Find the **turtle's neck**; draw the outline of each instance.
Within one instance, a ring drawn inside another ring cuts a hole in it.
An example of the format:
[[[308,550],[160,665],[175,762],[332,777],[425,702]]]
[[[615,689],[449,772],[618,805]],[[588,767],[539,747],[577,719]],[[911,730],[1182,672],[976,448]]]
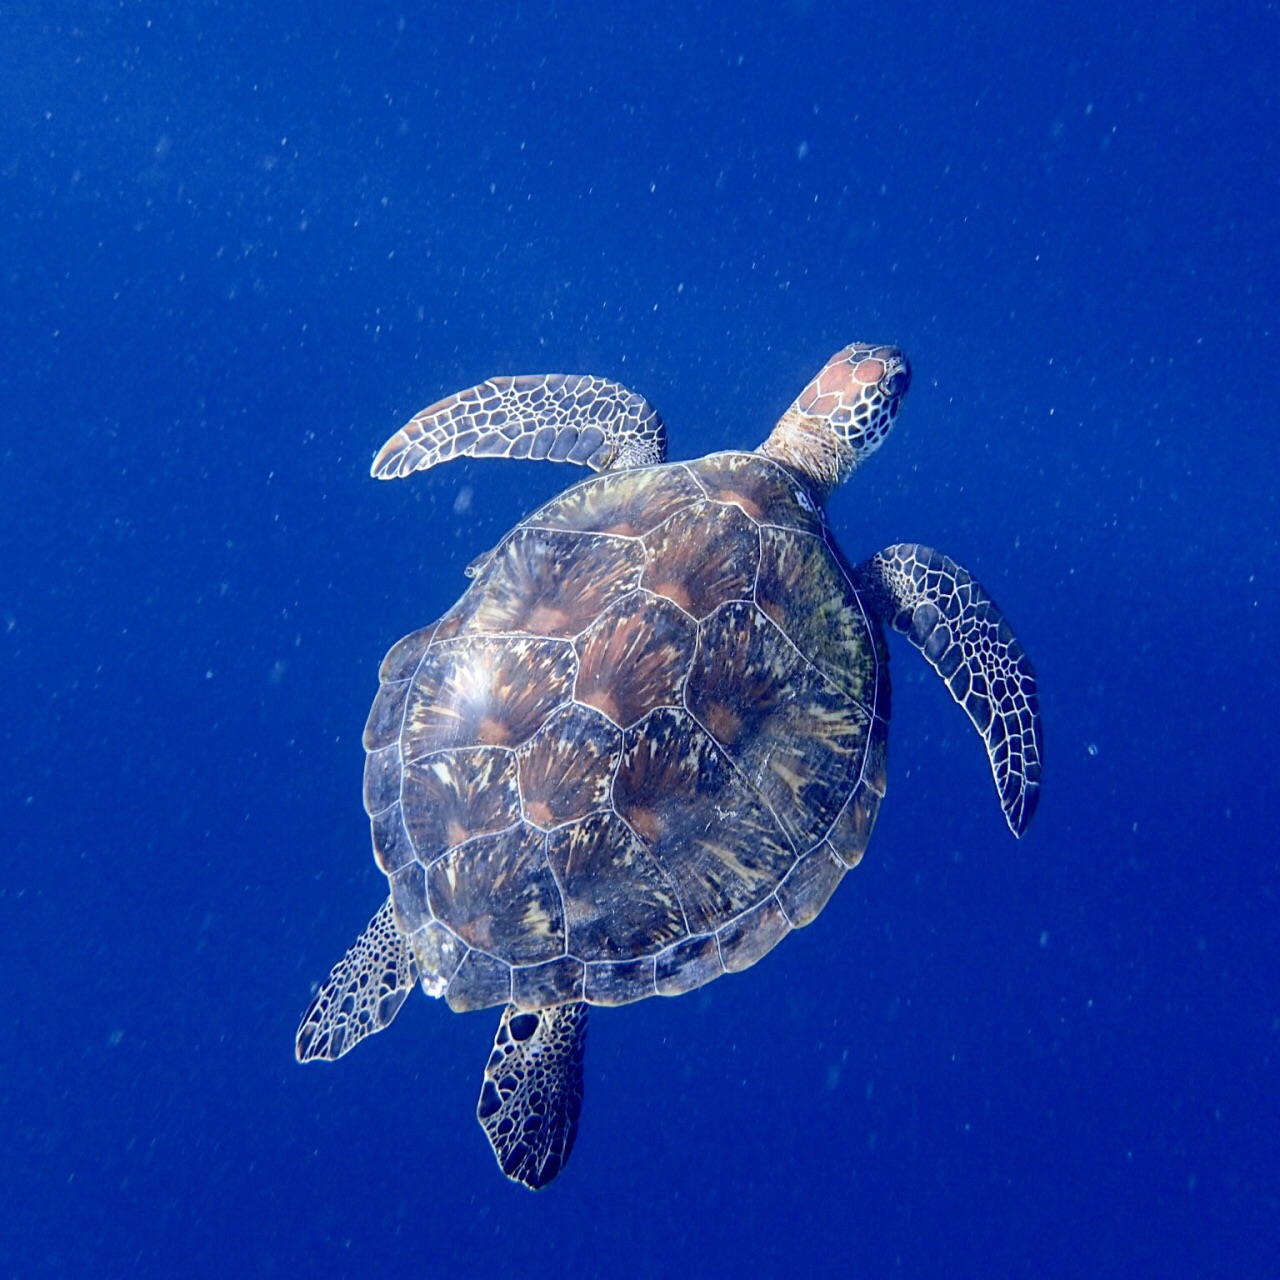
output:
[[[833,490],[849,476],[856,465],[852,449],[840,439],[825,420],[803,414],[794,406],[786,411],[769,436],[756,450],[759,454],[779,463],[802,476],[816,499],[824,505]]]

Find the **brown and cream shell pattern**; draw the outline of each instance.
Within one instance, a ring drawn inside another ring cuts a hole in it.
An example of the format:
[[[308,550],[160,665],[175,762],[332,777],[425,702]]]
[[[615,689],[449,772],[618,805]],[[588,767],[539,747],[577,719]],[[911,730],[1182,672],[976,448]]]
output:
[[[411,944],[424,987],[460,1011],[510,1003],[529,1010],[575,1001],[606,1005],[683,992],[754,963],[790,931],[815,919],[844,874],[862,857],[884,788],[889,690],[882,626],[863,609],[817,505],[794,473],[758,454],[728,452],[693,461],[603,474],[574,486],[523,521],[477,565],[469,590],[442,620],[401,640],[387,655],[366,731],[365,797],[379,863],[390,880],[396,922]]]

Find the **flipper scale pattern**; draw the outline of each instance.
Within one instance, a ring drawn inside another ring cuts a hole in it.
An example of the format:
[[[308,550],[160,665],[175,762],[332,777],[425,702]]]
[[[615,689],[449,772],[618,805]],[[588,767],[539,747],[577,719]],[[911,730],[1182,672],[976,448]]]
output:
[[[1041,784],[1043,749],[1036,680],[1033,666],[997,604],[970,573],[941,552],[918,544],[907,543],[890,546],[859,566],[860,584],[878,606],[886,624],[907,637],[937,671],[984,740],[1006,822],[1017,837],[1024,833],[1037,806]]]

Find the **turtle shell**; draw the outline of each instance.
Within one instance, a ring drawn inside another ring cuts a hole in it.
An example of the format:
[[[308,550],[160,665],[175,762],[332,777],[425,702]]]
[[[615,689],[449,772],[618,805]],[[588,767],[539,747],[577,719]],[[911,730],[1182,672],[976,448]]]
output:
[[[888,702],[887,658],[880,624],[864,610],[818,508],[796,476],[758,454],[734,453],[589,478],[536,511],[475,565],[472,586],[441,621],[400,641],[387,655],[366,731],[365,798],[378,862],[390,879],[396,922],[413,946],[424,988],[460,1011],[508,1002],[529,1010],[576,1000],[613,1006],[656,994],[677,994],[754,963],[791,929],[811,921],[864,850],[883,791]]]

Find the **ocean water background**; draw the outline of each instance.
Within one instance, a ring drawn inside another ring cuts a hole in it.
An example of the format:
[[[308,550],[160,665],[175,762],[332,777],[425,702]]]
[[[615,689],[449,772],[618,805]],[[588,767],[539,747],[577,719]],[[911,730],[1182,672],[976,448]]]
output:
[[[254,5],[125,2],[6,5],[0,43],[0,753],[0,1275],[373,1275],[1267,1276],[1280,1248],[1277,631],[1278,26],[1275,4],[1081,6],[760,4]],[[825,357],[853,338],[900,343],[916,376],[898,431],[829,508],[852,559],[903,538],[937,544],[974,571],[1001,602],[1038,665],[1047,738],[1045,798],[1024,842],[1004,830],[978,740],[922,661],[895,644],[890,792],[867,857],[817,921],[743,976],[593,1018],[582,1134],[565,1175],[537,1197],[502,1180],[472,1113],[495,1020],[413,997],[393,1027],[332,1068],[295,1065],[293,1031],[311,992],[384,897],[361,805],[361,731],[384,650],[453,603],[466,563],[578,471],[469,461],[391,485],[367,477],[372,451],[418,407],[492,373],[561,370],[618,377],[661,407],[678,457],[757,443]]]

